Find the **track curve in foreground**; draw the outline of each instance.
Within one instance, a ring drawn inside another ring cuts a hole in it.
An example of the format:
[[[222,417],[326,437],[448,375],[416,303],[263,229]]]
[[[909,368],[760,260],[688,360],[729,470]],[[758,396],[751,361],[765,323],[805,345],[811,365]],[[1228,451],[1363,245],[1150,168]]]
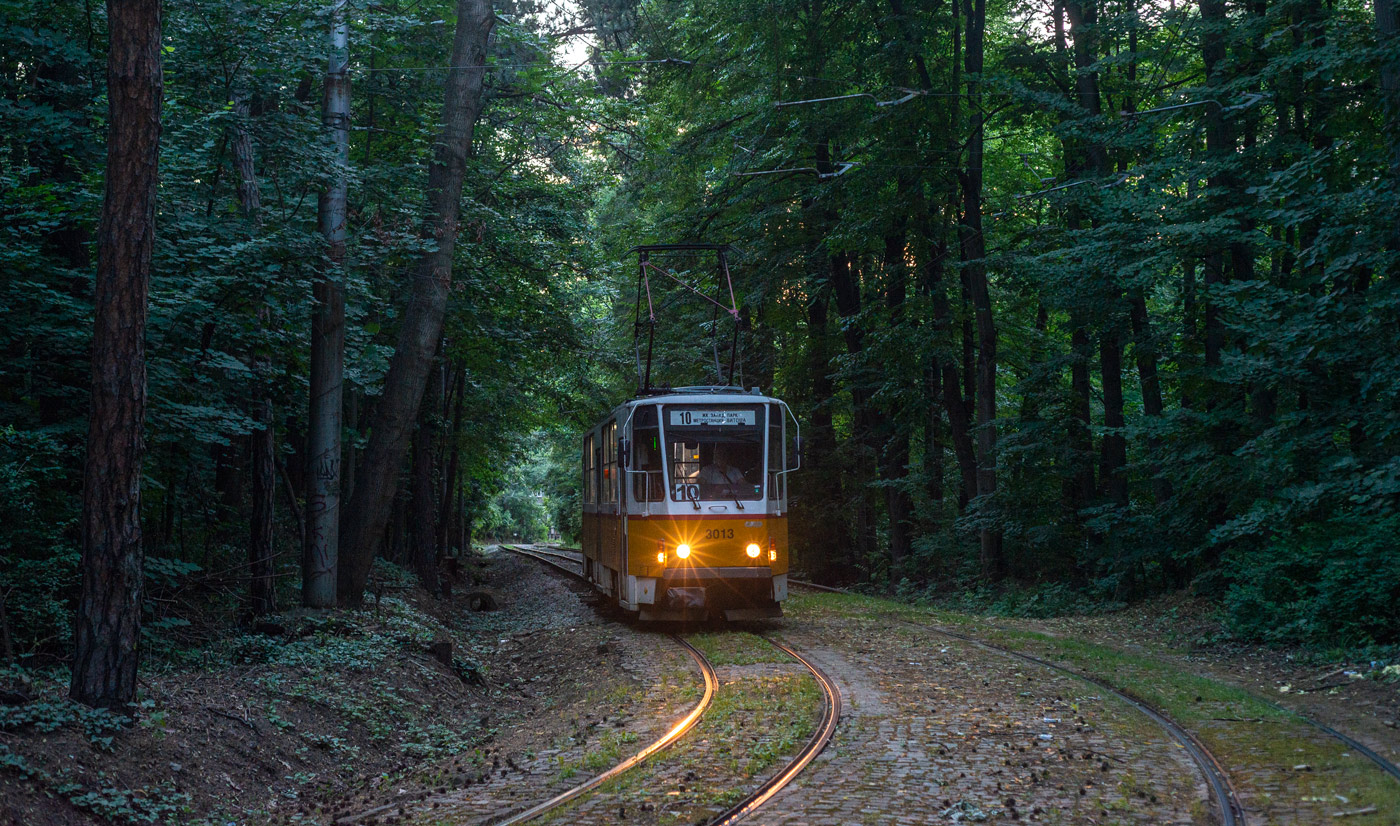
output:
[[[841,715],[842,705],[841,693],[835,682],[810,660],[788,646],[765,636],[766,641],[783,651],[809,670],[824,694],[824,710],[823,717],[809,741],[789,763],[751,794],[729,809],[711,820],[708,826],[728,826],[739,822],[757,810],[793,781],[826,746],[832,738]]]
[[[687,651],[700,668],[705,684],[703,696],[687,715],[658,739],[606,771],[549,799],[499,822],[494,826],[514,826],[525,823],[569,802],[626,772],[677,741],[695,725],[711,704],[718,685],[713,667],[699,651],[680,637],[672,635],[672,639]],[[502,545],[506,550],[541,561],[572,576],[581,578],[581,574],[536,553],[513,546]]]
[[[1246,826],[1245,811],[1223,766],[1207,748],[1189,732],[1154,708],[1102,680],[1042,659],[936,626],[895,619],[899,623],[925,631],[930,631],[971,644],[1087,682],[1121,699],[1154,721],[1174,740],[1180,744],[1199,768],[1209,787],[1219,812],[1222,826]],[[789,579],[789,584],[826,592],[847,593],[842,590]]]
[[[785,644],[765,636],[764,640],[784,652],[808,670],[823,693],[823,715],[812,736],[793,759],[750,794],[730,808],[710,820],[707,826],[732,826],[755,812],[788,785],[822,752],[833,736],[842,713],[842,699],[839,687],[823,670],[809,659]],[[686,720],[690,723],[682,730],[680,724],[666,736],[676,735],[664,744],[659,741],[606,773],[496,825],[513,826],[527,821],[590,790],[628,770],[649,756],[677,739],[697,721],[709,703],[715,683],[713,671],[700,653],[681,638],[673,635],[674,639],[689,650],[706,674],[706,696]],[[501,545],[507,550],[535,559],[572,576],[581,578],[581,573],[562,563],[581,566],[581,561],[571,554],[537,548]]]

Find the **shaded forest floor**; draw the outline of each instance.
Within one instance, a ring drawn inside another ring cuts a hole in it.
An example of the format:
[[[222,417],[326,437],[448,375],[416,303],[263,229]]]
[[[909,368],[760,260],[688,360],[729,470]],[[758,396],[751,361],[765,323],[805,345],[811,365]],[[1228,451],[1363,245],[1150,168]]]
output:
[[[520,562],[500,558],[469,567],[451,598],[435,601],[405,579],[387,586],[377,604],[357,612],[289,612],[264,625],[262,633],[238,633],[183,655],[184,667],[149,667],[142,679],[142,702],[128,726],[67,701],[63,683],[38,675],[26,689],[31,702],[0,707],[0,826],[177,823],[199,824],[326,823],[403,793],[395,783],[415,775],[415,789],[445,771],[490,773],[493,754],[528,724],[533,739],[548,742],[574,729],[564,716],[544,713],[631,687],[629,675],[601,667],[613,627],[574,600],[561,607],[557,594],[511,587],[521,574]],[[500,610],[474,611],[482,592],[498,598]]]
[[[686,663],[665,661],[657,634],[601,616],[579,585],[549,576],[528,562],[495,553],[467,567],[449,599],[431,600],[404,577],[387,584],[377,604],[357,612],[288,612],[256,633],[237,633],[184,653],[181,666],[150,667],[143,679],[143,703],[129,726],[67,702],[61,682],[35,680],[28,703],[0,706],[0,826],[117,823],[265,824],[364,822],[397,823],[404,809],[436,807],[443,788],[472,789],[472,806],[456,814],[481,817],[511,809],[578,771],[594,770],[685,706]],[[1318,655],[1224,642],[1210,604],[1176,594],[1107,614],[1035,620],[935,612],[937,620],[985,638],[1104,675],[1132,671],[1134,657],[1239,688],[1327,723],[1400,761],[1400,682],[1363,662],[1329,662]],[[877,614],[900,609],[890,602],[841,599],[842,610]],[[474,611],[473,587],[498,598],[499,611]],[[1073,659],[1078,649],[1123,651],[1124,659]],[[654,685],[671,686],[665,698],[655,697]],[[551,761],[559,770],[530,771]]]

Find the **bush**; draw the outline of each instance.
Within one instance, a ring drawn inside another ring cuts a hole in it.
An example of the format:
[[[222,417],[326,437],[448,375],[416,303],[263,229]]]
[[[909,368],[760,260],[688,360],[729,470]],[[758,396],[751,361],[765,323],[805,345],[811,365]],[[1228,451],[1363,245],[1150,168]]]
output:
[[[1231,629],[1241,636],[1264,641],[1362,645],[1400,642],[1400,554],[1396,553],[1396,537],[1400,535],[1400,515],[1377,517],[1351,513],[1339,515],[1275,539],[1250,552],[1239,553],[1227,559],[1228,573],[1233,582],[1226,592],[1225,605]]]

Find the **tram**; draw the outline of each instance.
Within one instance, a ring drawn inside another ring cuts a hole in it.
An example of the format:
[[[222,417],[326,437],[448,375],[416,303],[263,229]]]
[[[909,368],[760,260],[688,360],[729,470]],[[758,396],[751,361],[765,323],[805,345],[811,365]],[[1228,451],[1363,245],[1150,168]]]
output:
[[[654,391],[618,406],[585,434],[582,443],[582,546],[586,579],[619,607],[645,621],[724,619],[733,621],[781,616],[789,566],[787,476],[800,465],[800,436],[797,421],[783,400],[734,386],[694,386]],[[789,438],[797,449],[789,460]]]

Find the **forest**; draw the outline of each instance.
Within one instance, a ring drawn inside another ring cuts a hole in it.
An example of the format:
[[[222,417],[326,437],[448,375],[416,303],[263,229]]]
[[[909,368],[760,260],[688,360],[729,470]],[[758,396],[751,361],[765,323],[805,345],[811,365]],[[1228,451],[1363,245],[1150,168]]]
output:
[[[1381,648],[1400,637],[1400,46],[1393,0],[709,0],[377,0],[107,0],[2,0],[0,31],[0,639],[7,668],[65,668],[75,701],[112,709],[133,703],[143,657],[293,608],[358,607],[394,565],[440,594],[439,570],[486,534],[577,531],[580,432],[637,389],[634,245],[686,241],[730,244],[737,327],[674,288],[657,292],[658,381],[756,386],[790,402],[805,432],[804,468],[792,478],[795,561],[814,581],[1031,614],[1108,609],[1181,589],[1210,599],[1241,641]],[[680,277],[715,288],[714,274],[680,257],[664,264]],[[735,370],[712,369],[713,342],[735,338]]]

